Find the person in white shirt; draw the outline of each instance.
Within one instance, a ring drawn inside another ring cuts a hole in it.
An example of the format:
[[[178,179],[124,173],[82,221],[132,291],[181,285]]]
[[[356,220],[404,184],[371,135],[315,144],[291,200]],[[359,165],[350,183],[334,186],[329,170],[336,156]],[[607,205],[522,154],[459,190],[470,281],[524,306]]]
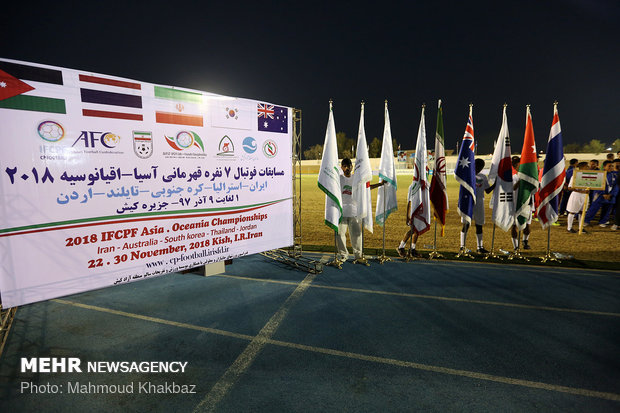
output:
[[[476,200],[473,211],[473,221],[475,222],[477,243],[477,252],[480,254],[487,254],[488,252],[483,246],[483,226],[485,222],[484,197],[484,192],[489,193],[494,189],[489,184],[487,176],[481,173],[485,165],[484,159],[479,158],[475,159],[476,178],[476,189],[475,187]],[[467,234],[470,224],[462,221],[463,225],[460,235],[460,247],[461,251],[465,251],[465,246]]]
[[[360,260],[363,256],[362,245],[362,233],[361,218],[359,218],[357,206],[353,192],[352,161],[348,158],[344,158],[341,162],[341,168],[343,173],[340,176],[340,180],[342,195],[342,217],[338,229],[338,235],[336,238],[338,260],[345,261],[349,258],[349,253],[346,244],[346,232],[349,231],[353,253],[356,260]],[[381,182],[369,186],[373,189],[385,183]]]
[[[567,231],[571,233],[577,233],[578,231],[573,228],[574,219],[576,215],[580,215],[581,213],[589,191],[582,189],[576,189],[573,187],[575,174],[573,174],[569,183],[568,187],[571,192],[568,201],[566,209],[568,213],[567,220]],[[587,162],[581,162],[577,165],[576,170],[589,170]],[[583,232],[587,232],[584,229]]]

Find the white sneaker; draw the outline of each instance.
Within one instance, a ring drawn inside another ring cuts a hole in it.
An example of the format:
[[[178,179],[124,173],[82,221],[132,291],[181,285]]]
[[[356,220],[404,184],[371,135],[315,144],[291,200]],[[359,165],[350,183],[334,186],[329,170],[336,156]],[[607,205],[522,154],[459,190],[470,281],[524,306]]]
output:
[[[612,225],[610,229],[614,231],[615,231],[619,228],[618,227],[615,223],[614,225]]]
[[[601,223],[600,225],[599,223],[599,227],[605,228],[606,226],[607,228],[607,224],[605,223]]]

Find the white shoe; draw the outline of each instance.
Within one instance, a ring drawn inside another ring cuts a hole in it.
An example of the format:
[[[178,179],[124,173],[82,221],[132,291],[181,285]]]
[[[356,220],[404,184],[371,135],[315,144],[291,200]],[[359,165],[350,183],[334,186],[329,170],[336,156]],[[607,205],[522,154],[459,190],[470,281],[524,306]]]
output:
[[[614,231],[618,230],[618,226],[615,224],[613,225],[612,225],[610,229],[613,231]]]
[[[607,224],[605,223],[601,223],[600,225],[599,223],[599,227],[605,228],[606,226],[607,228]]]

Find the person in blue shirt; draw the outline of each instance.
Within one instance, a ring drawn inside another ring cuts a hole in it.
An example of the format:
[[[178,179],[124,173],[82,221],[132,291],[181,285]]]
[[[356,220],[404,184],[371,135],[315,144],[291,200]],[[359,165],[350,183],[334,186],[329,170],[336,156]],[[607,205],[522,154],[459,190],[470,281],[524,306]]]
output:
[[[606,172],[606,184],[604,190],[598,190],[593,192],[593,196],[592,203],[586,212],[585,218],[585,222],[588,226],[592,220],[601,209],[601,215],[599,221],[599,226],[606,227],[609,223],[609,219],[618,194],[619,187],[616,183],[617,179],[617,172],[615,168],[614,162],[608,161],[603,161],[603,167]]]

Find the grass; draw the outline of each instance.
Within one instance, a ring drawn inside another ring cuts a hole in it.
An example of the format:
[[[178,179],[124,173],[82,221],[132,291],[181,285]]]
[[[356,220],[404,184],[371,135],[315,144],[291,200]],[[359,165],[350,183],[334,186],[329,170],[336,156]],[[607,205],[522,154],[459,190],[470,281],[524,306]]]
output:
[[[560,226],[552,226],[550,236],[551,251],[574,256],[569,260],[562,260],[562,266],[609,269],[618,269],[620,261],[620,231],[612,231],[608,228],[601,228],[596,225],[588,228],[589,233],[580,235],[566,232],[566,217],[560,217]],[[304,250],[334,251],[334,232],[324,224],[324,212],[325,194],[317,187],[317,174],[302,175],[301,193],[302,217],[302,242]],[[441,238],[441,227],[437,226],[437,249],[448,258],[453,258],[458,251],[460,232],[462,225],[456,209],[456,202],[458,198],[458,184],[453,176],[448,176],[448,196],[450,208],[447,214],[445,235]],[[385,244],[386,254],[395,255],[395,250],[407,229],[405,221],[406,207],[406,193],[411,180],[410,175],[398,175],[397,185],[398,210],[388,217],[385,232]],[[537,257],[545,256],[547,245],[547,229],[543,230],[539,222],[532,221],[529,243],[533,249],[524,252],[532,264],[541,262]],[[364,230],[364,246],[367,254],[381,254],[383,239],[383,227],[374,224],[374,234]],[[485,196],[486,222],[483,229],[484,247],[491,250],[493,227],[491,220],[491,211],[488,207],[489,194]],[[496,227],[494,249],[512,250],[511,234]],[[432,250],[434,237],[434,222],[430,230],[419,238],[416,248],[422,252]],[[475,227],[469,229],[466,246],[475,252],[476,246]],[[372,190],[373,210],[376,204],[377,190]]]

